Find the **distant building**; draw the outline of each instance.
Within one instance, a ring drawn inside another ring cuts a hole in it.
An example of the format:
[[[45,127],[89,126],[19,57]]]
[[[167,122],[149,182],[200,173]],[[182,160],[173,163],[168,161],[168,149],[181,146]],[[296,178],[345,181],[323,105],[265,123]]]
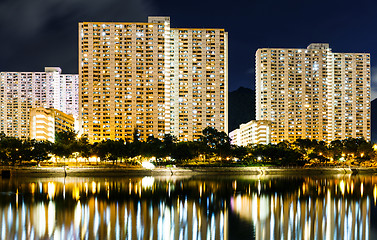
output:
[[[30,116],[30,138],[42,141],[43,140],[47,140],[51,142],[55,142],[55,133],[63,131],[74,131],[74,119],[72,115],[68,115],[58,110],[52,108],[48,109],[40,107],[41,108],[35,108],[31,109]]]
[[[257,50],[256,55],[256,120],[269,120],[272,124],[271,134],[272,144],[285,140],[293,142],[297,139],[302,139],[306,138],[329,142],[335,140],[363,137],[370,141],[370,91],[371,77],[370,54],[366,53],[333,53],[327,44],[311,44],[305,49],[263,48]]]
[[[67,114],[73,115],[75,119],[78,119],[78,115],[79,111],[78,106],[79,100],[78,93],[79,85],[78,74],[61,74],[61,69],[56,67],[45,67],[45,73],[51,73],[54,75],[53,88],[53,107]]]
[[[203,129],[209,126],[221,131],[227,132],[227,94],[228,90],[227,35],[224,29],[204,28],[170,28],[170,17],[149,17],[147,22],[130,23],[126,22],[84,22],[79,24],[79,65],[80,87],[80,119],[82,127],[82,133],[87,135],[90,142],[98,142],[108,139],[118,139],[133,140],[133,132],[137,129],[139,140],[146,140],[148,136],[161,138],[166,134],[173,134],[181,141],[198,140]]]
[[[249,122],[244,124],[241,124],[239,128],[229,133],[229,137],[231,138],[231,144],[239,146],[246,146],[250,144],[269,144],[271,141],[271,131],[270,133],[271,123],[268,121],[261,121],[253,120]]]
[[[78,75],[66,74],[61,74],[61,69],[57,67],[46,67],[44,72],[0,72],[0,132],[4,132],[7,136],[11,136],[25,139],[29,137],[29,132],[30,110],[37,107],[54,108],[77,117],[78,115]]]

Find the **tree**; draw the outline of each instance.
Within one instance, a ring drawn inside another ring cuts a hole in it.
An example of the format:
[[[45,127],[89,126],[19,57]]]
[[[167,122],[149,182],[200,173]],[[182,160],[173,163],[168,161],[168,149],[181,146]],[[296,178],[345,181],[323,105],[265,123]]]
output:
[[[106,160],[113,161],[113,164],[116,164],[118,160],[126,156],[125,152],[127,151],[126,146],[124,140],[107,140],[96,144],[94,147],[94,153],[102,160]]]
[[[53,153],[58,157],[67,158],[72,155],[72,153],[76,151],[77,149],[76,138],[77,134],[71,130],[67,131],[63,131],[57,132],[55,134],[55,141],[53,149]]]
[[[247,157],[248,153],[248,148],[243,146],[238,146],[232,145],[232,156],[238,159],[243,160]]]
[[[14,137],[2,137],[1,139],[0,146],[4,163],[6,164],[10,163],[14,166],[17,162],[21,161],[21,152],[23,152],[23,144],[22,140]]]
[[[193,152],[193,148],[191,147],[189,142],[178,142],[172,153],[172,158],[176,160],[178,163],[182,163],[184,160],[188,160],[193,158],[194,156]]]
[[[210,155],[215,154],[220,157],[224,158],[230,155],[230,139],[226,133],[224,132],[220,132],[216,129],[211,127],[207,127],[202,131],[202,135],[199,141],[203,144],[204,148],[204,152],[206,155]]]
[[[142,148],[143,150],[141,151],[143,156],[148,157],[154,157],[159,158],[163,156],[163,151],[162,153],[163,147],[163,145],[162,141],[157,138],[156,138],[153,136],[148,136],[147,141],[144,143]]]
[[[165,134],[163,140],[163,145],[162,156],[164,157],[171,156],[176,143],[177,142],[177,138],[174,136],[170,134]]]
[[[280,166],[290,165],[294,164],[295,165],[302,165],[306,163],[303,159],[303,155],[299,151],[288,148],[286,144],[276,145],[268,144],[270,145],[257,145],[251,152],[254,157],[259,159],[259,158],[264,162]]]
[[[340,159],[344,150],[343,142],[340,140],[333,140],[329,145],[329,157],[336,161]]]
[[[52,151],[52,143],[48,141],[37,141],[33,139],[32,141],[31,139],[31,156],[30,154],[31,159],[35,160],[39,166],[39,163],[47,160],[51,158],[50,157],[49,155]]]
[[[84,135],[80,137],[77,142],[77,149],[81,157],[87,159],[91,156],[93,152],[92,149],[93,149],[91,144],[90,144],[88,139],[87,136]]]

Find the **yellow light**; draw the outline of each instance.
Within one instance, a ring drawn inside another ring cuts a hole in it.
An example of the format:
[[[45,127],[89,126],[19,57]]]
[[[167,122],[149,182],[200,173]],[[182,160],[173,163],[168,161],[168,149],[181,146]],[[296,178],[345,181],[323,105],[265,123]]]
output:
[[[30,188],[31,194],[34,194],[35,192],[35,183],[31,183]]]
[[[342,194],[343,195],[344,195],[345,189],[345,184],[343,180],[342,179],[339,185],[340,190]]]
[[[55,183],[51,182],[49,182],[48,185],[48,196],[51,201],[53,199],[55,195],[55,191],[56,189]]]
[[[78,200],[80,197],[80,191],[78,187],[76,185],[73,189],[72,194],[72,198],[76,200]]]
[[[94,182],[92,182],[92,194],[95,194],[96,192],[96,183]]]
[[[88,183],[86,183],[88,182],[84,183],[84,187],[86,195],[87,197],[88,193]]]

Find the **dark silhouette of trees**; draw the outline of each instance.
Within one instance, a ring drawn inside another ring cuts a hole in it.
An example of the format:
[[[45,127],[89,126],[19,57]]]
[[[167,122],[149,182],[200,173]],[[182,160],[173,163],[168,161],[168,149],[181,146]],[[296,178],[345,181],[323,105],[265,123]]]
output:
[[[202,137],[201,135],[200,141],[203,145],[204,154],[208,157],[215,156],[221,157],[221,159],[224,159],[231,155],[230,152],[231,148],[230,139],[226,133],[224,132],[220,132],[216,129],[211,127],[206,127],[202,132]]]
[[[303,165],[307,162],[303,158],[303,154],[296,150],[291,149],[286,143],[283,143],[275,145],[270,144],[268,145],[261,145],[261,144],[256,146],[251,150],[251,154],[259,161],[265,162],[270,164],[279,166],[290,165]]]
[[[108,140],[97,143],[91,144],[86,136],[77,137],[76,133],[72,131],[64,132],[57,132],[54,144],[46,141],[26,140],[6,136],[0,132],[0,160],[3,165],[12,165],[33,163],[37,164],[49,160],[52,155],[65,159],[76,159],[80,157],[86,159],[93,156],[99,157],[101,161],[110,161],[114,164],[123,163],[133,164],[145,160],[154,159],[162,164],[181,164],[203,162],[215,162],[224,161],[228,163],[239,162],[243,164],[264,164],[280,166],[293,165],[302,165],[308,162],[322,164],[362,163],[375,159],[376,155],[372,143],[360,138],[352,138],[341,140],[335,140],[328,144],[322,141],[306,139],[299,139],[292,143],[283,141],[276,145],[232,146],[227,134],[207,126],[202,132],[202,135],[198,141],[184,142],[178,142],[175,136],[167,134],[161,139],[150,135],[145,142],[139,140],[137,128],[133,134],[134,138],[132,142],[126,142],[122,140]]]

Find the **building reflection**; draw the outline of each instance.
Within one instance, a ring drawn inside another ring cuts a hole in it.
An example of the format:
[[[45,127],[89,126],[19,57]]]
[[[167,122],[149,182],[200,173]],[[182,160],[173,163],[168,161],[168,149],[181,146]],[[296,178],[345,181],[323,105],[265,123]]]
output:
[[[370,239],[371,208],[376,206],[377,190],[377,177],[349,177],[336,178],[261,178],[257,177],[237,178],[180,178],[176,177],[164,178],[149,177],[124,179],[87,179],[83,178],[21,179],[0,180],[0,239],[176,239],[232,239],[232,229],[237,222],[229,222],[230,214],[235,215],[242,221],[251,223],[253,229],[241,229],[253,233],[255,239]]]
[[[55,179],[26,183],[22,181],[6,184],[2,183],[3,196],[0,201],[0,224],[1,234],[0,239],[144,239],[227,239],[228,233],[228,214],[225,199],[215,199],[209,188],[193,198],[186,194],[192,190],[185,193],[186,183],[167,180],[163,181],[156,181],[151,177],[137,179],[104,181],[89,181],[77,179],[71,179],[70,183],[61,178],[59,182]],[[197,184],[204,188],[199,181]],[[187,182],[188,188],[192,184]]]
[[[231,198],[231,210],[239,215],[240,218],[253,224],[255,235],[255,239],[369,239],[370,222],[371,195],[375,206],[376,200],[376,177],[367,177],[365,178],[327,179],[320,179],[306,178],[296,191],[290,192],[280,192],[276,189],[271,192],[268,186],[271,185],[271,181],[264,182],[262,188],[260,180],[254,187],[257,191],[246,194],[237,194]]]

